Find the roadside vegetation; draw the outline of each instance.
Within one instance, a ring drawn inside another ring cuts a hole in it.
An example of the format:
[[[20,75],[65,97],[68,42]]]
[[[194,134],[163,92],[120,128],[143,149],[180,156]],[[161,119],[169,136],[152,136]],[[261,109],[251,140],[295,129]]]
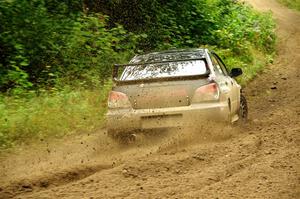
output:
[[[295,9],[299,11],[300,11],[300,0],[278,0],[279,2],[290,8]]]
[[[85,132],[92,132],[103,125],[107,93],[111,86],[110,74],[112,63],[126,63],[134,54],[173,48],[189,48],[205,46],[218,52],[230,67],[242,67],[245,73],[239,81],[244,85],[255,76],[271,60],[275,50],[275,25],[270,13],[260,14],[245,4],[230,0],[196,0],[171,1],[98,0],[81,1],[71,0],[0,0],[0,135],[0,148],[6,148],[33,139],[44,139],[50,137],[57,137],[72,133]]]

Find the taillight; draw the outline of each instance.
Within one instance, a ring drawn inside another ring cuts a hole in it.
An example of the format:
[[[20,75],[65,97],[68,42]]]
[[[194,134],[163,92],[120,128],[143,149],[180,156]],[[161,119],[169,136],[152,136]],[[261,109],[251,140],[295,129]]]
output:
[[[108,107],[111,108],[127,108],[131,107],[131,105],[129,99],[126,94],[119,92],[115,91],[111,91],[109,94],[108,103]]]
[[[215,101],[219,99],[219,89],[217,84],[216,83],[212,83],[204,86],[202,86],[197,89],[196,90],[194,94],[192,102],[194,103],[201,102],[211,101]]]

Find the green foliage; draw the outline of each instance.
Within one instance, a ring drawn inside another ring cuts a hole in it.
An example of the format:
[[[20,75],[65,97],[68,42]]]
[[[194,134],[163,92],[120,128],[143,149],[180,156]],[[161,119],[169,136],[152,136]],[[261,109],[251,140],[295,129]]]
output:
[[[120,26],[110,29],[106,28],[107,17],[100,14],[96,14],[85,16],[80,12],[71,13],[66,10],[66,4],[61,3],[57,3],[58,8],[50,11],[47,7],[53,4],[53,1],[36,0],[32,1],[26,0],[15,0],[13,1],[5,1],[0,4],[0,30],[1,28],[0,40],[1,52],[5,52],[1,58],[0,73],[1,74],[0,83],[2,91],[13,88],[28,88],[32,86],[36,87],[54,85],[57,78],[69,76],[69,80],[82,80],[91,81],[87,77],[86,72],[91,73],[91,77],[96,76],[103,78],[108,76],[111,62],[121,61],[133,53],[138,37],[126,31]],[[93,81],[88,85],[93,85]]]
[[[131,33],[128,33],[123,27],[119,25],[111,29],[106,29],[106,22],[108,17],[101,15],[95,15],[93,16],[82,16],[75,24],[68,42],[63,51],[61,51],[62,60],[58,63],[52,64],[52,74],[58,77],[58,79],[63,80],[63,84],[71,82],[73,84],[77,82],[82,86],[85,86],[91,88],[97,86],[102,79],[102,81],[111,76],[111,64],[117,62],[125,62],[134,54],[135,46],[140,37]],[[60,66],[60,68],[55,68],[55,66]],[[61,76],[62,73],[64,77]]]
[[[1,77],[0,84],[6,89],[20,86],[26,88],[32,85],[31,80],[37,81],[43,76],[42,72],[47,64],[51,59],[55,58],[57,51],[60,46],[59,43],[64,43],[67,36],[69,27],[72,22],[68,19],[64,19],[59,15],[52,17],[48,12],[45,6],[45,2],[37,0],[32,1],[22,0],[18,0],[8,1],[6,0],[0,3],[0,11],[1,15],[0,20],[1,31],[0,40],[1,51],[5,52],[5,54],[2,58],[1,63],[3,63],[0,71]],[[19,77],[23,80],[18,81]]]
[[[230,49],[237,56],[243,56],[244,63],[251,63],[253,57],[249,56],[252,47],[268,53],[273,51],[275,38],[274,31],[274,24],[269,14],[259,14],[249,7],[231,0],[211,0],[155,1],[117,0],[112,1],[104,0],[77,1],[39,0],[2,0],[0,6],[0,50],[1,54],[0,67],[0,79],[1,91],[9,91],[13,93],[20,93],[25,89],[34,89],[60,87],[66,84],[83,86],[91,88],[108,78],[110,73],[110,65],[115,62],[125,62],[136,52],[173,48],[196,47],[200,45],[212,45],[222,49]],[[99,11],[108,15],[102,15]]]
[[[249,7],[238,4],[233,4],[233,5],[225,7],[227,14],[221,16],[220,12],[219,17],[221,20],[217,29],[216,29],[211,32],[213,40],[218,47],[222,48],[226,48],[232,49],[234,53],[238,55],[245,54],[249,52],[248,48],[252,45],[261,50],[265,52],[274,52],[275,36],[274,29],[275,25],[271,17],[271,13],[261,14],[254,11]],[[221,13],[226,11],[222,10]]]
[[[289,7],[290,8],[295,9],[299,11],[300,11],[300,0],[278,0],[279,2]]]
[[[100,11],[104,12],[111,17],[113,23],[123,24],[125,28],[136,33],[145,33],[148,35],[139,46],[145,50],[160,49],[167,49],[173,47],[181,48],[184,47],[197,47],[200,45],[215,45],[222,48],[229,48],[238,54],[247,52],[247,45],[252,44],[261,50],[274,51],[274,23],[269,13],[263,14],[258,13],[245,4],[230,0],[189,0],[177,1],[173,0],[167,1],[161,1],[155,0],[150,3],[147,1],[123,0],[114,1],[102,0],[95,0],[88,4],[93,11]]]

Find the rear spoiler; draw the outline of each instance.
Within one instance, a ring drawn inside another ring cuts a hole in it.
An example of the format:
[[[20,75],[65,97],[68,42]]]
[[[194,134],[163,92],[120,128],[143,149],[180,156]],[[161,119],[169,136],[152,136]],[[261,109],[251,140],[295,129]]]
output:
[[[182,59],[165,61],[153,62],[149,62],[126,64],[114,64],[113,67],[112,73],[113,81],[117,82],[118,83],[140,82],[147,81],[159,81],[166,78],[157,78],[153,79],[135,80],[121,81],[117,79],[119,70],[122,67],[133,66],[148,65],[152,64],[169,63],[177,62],[190,61],[195,61],[202,60],[206,63],[206,67],[207,65],[207,63],[205,58],[196,58],[192,59]],[[205,76],[205,77],[209,75],[210,74],[209,72],[201,75],[196,75],[181,77],[169,77],[166,79],[170,80],[175,79],[192,79],[201,77]],[[208,72],[209,70],[209,69],[207,66]]]

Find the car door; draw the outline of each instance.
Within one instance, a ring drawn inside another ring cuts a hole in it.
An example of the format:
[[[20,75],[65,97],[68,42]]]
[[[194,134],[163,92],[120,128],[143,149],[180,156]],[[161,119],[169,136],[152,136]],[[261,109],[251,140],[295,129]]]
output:
[[[239,108],[240,96],[240,91],[241,87],[240,86],[236,81],[236,80],[231,77],[230,76],[228,71],[224,63],[216,53],[212,53],[222,71],[224,76],[225,76],[225,84],[227,84],[230,88],[230,95],[231,107],[231,111],[232,113],[236,113],[237,112]]]

